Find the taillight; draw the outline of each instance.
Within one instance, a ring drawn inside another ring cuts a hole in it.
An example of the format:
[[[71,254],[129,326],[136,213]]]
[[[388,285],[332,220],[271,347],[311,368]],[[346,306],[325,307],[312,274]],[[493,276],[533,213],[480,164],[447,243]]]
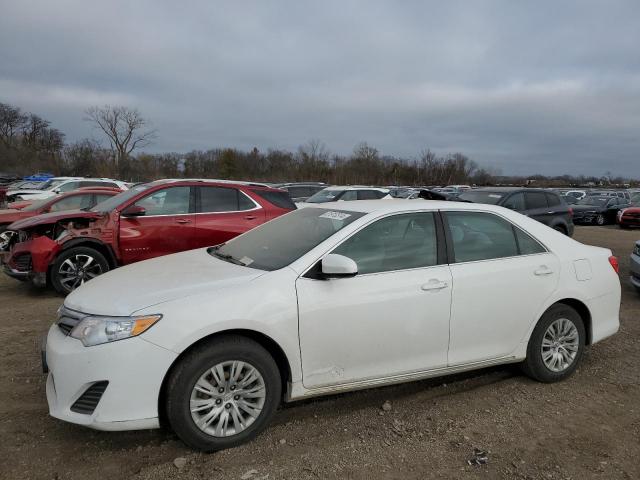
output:
[[[568,215],[572,217],[574,213],[573,208],[570,207],[568,213],[570,214]]]
[[[613,256],[611,256],[608,258],[609,262],[616,273],[619,273],[619,263],[617,257]]]

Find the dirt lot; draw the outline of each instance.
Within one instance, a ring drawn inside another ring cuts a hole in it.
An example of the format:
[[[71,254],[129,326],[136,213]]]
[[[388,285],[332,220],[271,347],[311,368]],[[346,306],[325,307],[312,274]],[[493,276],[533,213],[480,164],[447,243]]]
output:
[[[170,432],[164,430],[117,433],[96,432],[57,421],[48,416],[37,344],[39,336],[48,328],[62,299],[52,292],[29,288],[0,274],[0,479],[57,479],[182,478],[205,479],[351,478],[371,480],[381,478],[519,478],[526,479],[640,478],[640,298],[627,282],[629,253],[640,232],[626,232],[614,228],[578,227],[575,238],[588,244],[610,247],[620,259],[623,293],[620,334],[589,349],[578,372],[567,382],[545,386],[522,376],[515,367],[494,368],[464,375],[383,388],[287,405],[278,413],[272,426],[251,444],[212,455],[195,454],[184,447]],[[488,451],[488,465],[468,466],[474,447]],[[384,413],[380,405],[390,400],[392,409]],[[179,468],[173,462],[181,456],[187,463]]]

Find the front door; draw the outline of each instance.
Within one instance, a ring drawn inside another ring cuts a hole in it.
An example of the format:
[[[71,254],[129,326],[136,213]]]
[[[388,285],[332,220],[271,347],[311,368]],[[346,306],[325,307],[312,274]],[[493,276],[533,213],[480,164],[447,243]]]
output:
[[[358,264],[358,275],[351,278],[324,280],[300,277],[296,283],[299,313],[299,331],[303,373],[303,384],[309,389],[402,375],[446,366],[449,335],[449,321],[451,294],[451,276],[449,268],[438,254],[435,217],[433,213],[417,212],[384,217],[361,229],[331,252],[349,257]]]
[[[157,190],[137,201],[135,205],[144,207],[146,212],[143,216],[130,217],[120,216],[119,241],[121,256],[124,264],[195,248],[195,222],[191,198],[191,187],[185,186],[176,186]]]
[[[559,260],[532,237],[503,218],[491,213],[463,211],[446,213],[449,228],[453,258],[450,266],[453,282],[451,317],[451,337],[449,351],[449,365],[454,366],[495,359],[510,355],[523,340],[532,322],[536,320],[546,300],[557,287],[559,276]]]

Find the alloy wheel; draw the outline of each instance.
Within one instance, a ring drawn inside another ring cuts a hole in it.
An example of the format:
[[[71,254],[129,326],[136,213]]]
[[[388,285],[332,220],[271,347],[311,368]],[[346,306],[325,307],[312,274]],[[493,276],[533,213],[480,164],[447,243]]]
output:
[[[562,372],[572,365],[578,353],[579,347],[579,336],[578,331],[575,325],[571,320],[564,318],[560,318],[551,323],[544,334],[541,347],[541,352],[543,361],[546,367],[550,370],[557,373]]]
[[[190,408],[191,416],[196,426],[202,431],[209,435],[216,437],[230,437],[243,431],[256,421],[262,412],[266,397],[266,388],[264,379],[256,367],[246,362],[236,360],[223,362],[217,364],[203,373],[193,387],[190,399]]]
[[[0,251],[7,251],[13,240],[17,235],[17,232],[10,230],[6,230],[1,233],[0,234]]]
[[[600,226],[604,225],[605,221],[604,215],[600,214],[596,217],[596,224]]]
[[[103,273],[103,269],[93,256],[85,254],[77,254],[65,260],[60,266],[58,270],[61,285],[70,291],[90,280]]]

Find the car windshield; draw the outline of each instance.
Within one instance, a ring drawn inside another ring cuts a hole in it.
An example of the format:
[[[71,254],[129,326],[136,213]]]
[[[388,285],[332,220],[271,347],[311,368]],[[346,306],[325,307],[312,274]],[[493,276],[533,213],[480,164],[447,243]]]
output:
[[[50,200],[37,200],[39,201],[34,201],[28,206],[23,209],[23,211],[35,211],[42,207],[43,205],[49,201]]]
[[[326,203],[328,202],[337,201],[339,197],[343,194],[344,190],[330,190],[326,189],[320,191],[316,193],[306,200],[306,203]]]
[[[610,199],[609,197],[598,197],[588,196],[583,199],[578,201],[576,205],[589,205],[598,206],[600,207],[605,206]]]
[[[285,267],[340,230],[365,214],[360,212],[314,208],[305,208],[286,214],[268,222],[238,237],[219,247],[213,247],[208,250],[211,255],[229,262],[257,269],[271,271]]]
[[[133,187],[130,189],[121,193],[111,197],[99,203],[89,210],[95,212],[109,212],[120,205],[127,200],[136,196],[141,192],[151,187],[147,184],[142,184]]]
[[[42,183],[37,189],[44,190],[50,190],[61,183],[66,180],[56,179],[51,179]]]
[[[464,201],[475,203],[492,204],[496,204],[506,195],[502,192],[480,191],[474,191],[470,192],[468,191],[459,195],[458,199]]]

